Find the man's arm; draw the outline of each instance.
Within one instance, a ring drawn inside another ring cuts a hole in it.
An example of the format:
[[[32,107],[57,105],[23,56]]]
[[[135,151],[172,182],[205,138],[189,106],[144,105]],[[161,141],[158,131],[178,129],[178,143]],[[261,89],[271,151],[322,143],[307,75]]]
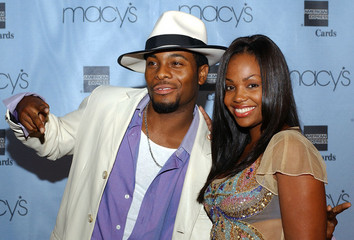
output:
[[[3,101],[8,109],[6,114],[6,118],[17,139],[18,139],[25,145],[35,150],[38,155],[53,160],[60,158],[65,155],[72,154],[74,148],[77,129],[80,125],[82,113],[87,103],[86,99],[82,102],[80,109],[59,118],[49,113],[49,106],[42,98],[36,95],[23,95],[13,96]]]

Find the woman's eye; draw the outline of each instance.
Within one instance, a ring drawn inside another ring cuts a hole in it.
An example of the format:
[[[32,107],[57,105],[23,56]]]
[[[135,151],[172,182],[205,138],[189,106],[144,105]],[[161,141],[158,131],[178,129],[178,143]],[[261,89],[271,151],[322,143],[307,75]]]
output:
[[[228,85],[226,85],[225,89],[226,91],[230,91],[234,89],[234,86]]]
[[[259,87],[259,84],[251,84],[250,83],[249,88],[254,88]]]

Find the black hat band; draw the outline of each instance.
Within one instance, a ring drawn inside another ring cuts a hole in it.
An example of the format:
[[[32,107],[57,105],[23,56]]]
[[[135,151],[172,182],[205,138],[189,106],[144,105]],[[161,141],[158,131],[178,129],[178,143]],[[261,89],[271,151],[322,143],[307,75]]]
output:
[[[150,38],[146,41],[145,50],[149,50],[157,48],[162,46],[173,45],[189,47],[198,46],[206,46],[206,45],[203,41],[183,35],[171,34],[164,34],[166,35],[161,35],[155,36]]]

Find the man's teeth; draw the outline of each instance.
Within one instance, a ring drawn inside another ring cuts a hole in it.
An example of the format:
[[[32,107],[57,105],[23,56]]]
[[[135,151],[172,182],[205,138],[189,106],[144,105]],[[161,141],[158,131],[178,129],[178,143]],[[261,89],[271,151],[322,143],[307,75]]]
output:
[[[252,110],[256,107],[247,107],[245,108],[237,108],[234,110],[238,113],[244,113]]]

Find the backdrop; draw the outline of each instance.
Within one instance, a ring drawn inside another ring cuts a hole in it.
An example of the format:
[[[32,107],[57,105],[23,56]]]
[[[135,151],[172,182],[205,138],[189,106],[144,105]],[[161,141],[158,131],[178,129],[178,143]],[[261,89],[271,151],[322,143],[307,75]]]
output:
[[[326,162],[329,183],[326,187],[327,203],[333,206],[349,201],[353,202],[354,190],[353,186],[354,154],[354,86],[352,73],[354,69],[354,19],[353,14],[354,4],[352,0],[335,1],[251,0],[216,1],[194,0],[165,1],[111,0],[100,1],[88,0],[0,0],[0,97],[4,99],[20,92],[35,92],[43,96],[50,105],[52,113],[61,116],[77,108],[80,103],[96,86],[109,84],[120,86],[144,87],[143,74],[131,72],[117,65],[116,59],[120,54],[130,51],[142,50],[155,22],[160,14],[167,10],[176,10],[191,13],[204,21],[208,29],[209,44],[229,45],[236,37],[260,33],[270,36],[282,50],[289,64],[296,99],[305,135],[316,145]],[[70,156],[54,162],[35,156],[34,152],[20,144],[14,137],[3,117],[0,117],[0,239],[22,239],[48,239],[53,228],[71,163]],[[354,235],[354,207],[338,216],[339,224],[335,232],[336,240],[347,239]],[[208,78],[208,84],[201,89],[198,102],[211,112],[213,101],[213,83],[217,66],[213,66]],[[5,106],[0,104],[0,113],[5,114]]]

